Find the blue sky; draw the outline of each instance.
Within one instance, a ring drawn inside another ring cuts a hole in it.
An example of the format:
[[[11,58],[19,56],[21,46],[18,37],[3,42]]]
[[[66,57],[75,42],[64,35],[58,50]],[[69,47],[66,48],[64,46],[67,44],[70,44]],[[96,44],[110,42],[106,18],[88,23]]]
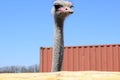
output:
[[[53,41],[53,21],[51,12],[52,2],[55,0],[0,0],[0,68],[1,66],[20,65],[24,65],[26,66],[34,64],[39,64],[39,48],[42,47],[52,47]],[[120,0],[69,0],[73,2],[74,6],[73,11],[74,9],[74,14],[71,15],[65,20],[64,29],[65,46],[76,46],[87,45],[108,44],[120,44]]]

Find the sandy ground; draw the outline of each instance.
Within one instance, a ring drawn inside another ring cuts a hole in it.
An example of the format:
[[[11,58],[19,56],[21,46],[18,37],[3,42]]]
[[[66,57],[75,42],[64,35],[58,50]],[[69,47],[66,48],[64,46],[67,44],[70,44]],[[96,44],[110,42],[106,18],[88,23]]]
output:
[[[47,73],[6,73],[0,74],[0,80],[120,80],[120,72],[103,72],[89,71],[75,72],[67,72],[63,71],[65,72],[61,72]]]

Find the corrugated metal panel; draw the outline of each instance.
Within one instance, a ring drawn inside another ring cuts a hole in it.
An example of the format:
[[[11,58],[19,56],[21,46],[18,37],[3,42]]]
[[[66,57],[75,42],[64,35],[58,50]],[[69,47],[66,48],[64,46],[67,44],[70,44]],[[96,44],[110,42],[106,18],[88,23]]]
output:
[[[40,59],[40,71],[43,72],[50,72],[51,71],[51,67],[52,55],[52,48],[40,48],[40,54],[41,52]]]
[[[40,68],[39,68],[42,73],[43,71],[43,48],[40,48]]]
[[[106,71],[120,71],[120,44],[115,44],[117,45],[103,45],[87,46],[77,46],[65,47],[64,50],[64,54],[62,70],[65,71],[84,71],[89,70]],[[43,72],[50,72],[51,68],[52,58],[52,48],[41,48],[40,51],[41,55],[40,53],[40,71]]]

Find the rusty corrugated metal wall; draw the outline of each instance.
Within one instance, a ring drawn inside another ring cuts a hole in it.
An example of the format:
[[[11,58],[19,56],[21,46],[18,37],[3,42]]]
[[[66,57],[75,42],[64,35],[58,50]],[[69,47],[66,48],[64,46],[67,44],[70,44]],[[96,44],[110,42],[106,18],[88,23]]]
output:
[[[103,45],[87,46],[77,46],[65,47],[64,50],[64,56],[62,70],[65,71],[84,71],[88,70],[105,71],[120,71],[120,44],[117,44],[113,45]],[[50,72],[51,68],[52,58],[52,48],[40,48],[40,72]]]

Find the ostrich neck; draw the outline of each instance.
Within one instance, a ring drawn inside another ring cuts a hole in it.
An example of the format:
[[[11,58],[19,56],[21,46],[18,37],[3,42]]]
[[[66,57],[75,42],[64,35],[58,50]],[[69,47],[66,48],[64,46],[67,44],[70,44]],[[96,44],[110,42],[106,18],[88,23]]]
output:
[[[53,19],[55,20],[54,23],[54,41],[58,40],[57,41],[58,44],[56,45],[61,46],[59,45],[63,44],[63,32],[64,26],[63,28],[64,22],[64,20],[57,18]]]
[[[61,52],[61,50],[64,46],[64,39],[63,32],[64,26],[63,28],[64,22],[64,20],[57,18],[53,19],[55,20],[54,23],[54,46],[52,47],[56,50],[54,50],[56,54]]]
[[[61,70],[63,57],[64,49],[64,39],[63,32],[64,26],[63,28],[64,22],[64,20],[59,18],[54,18],[54,41],[53,48],[53,52],[52,56],[53,54],[52,59],[52,72],[59,71]]]

